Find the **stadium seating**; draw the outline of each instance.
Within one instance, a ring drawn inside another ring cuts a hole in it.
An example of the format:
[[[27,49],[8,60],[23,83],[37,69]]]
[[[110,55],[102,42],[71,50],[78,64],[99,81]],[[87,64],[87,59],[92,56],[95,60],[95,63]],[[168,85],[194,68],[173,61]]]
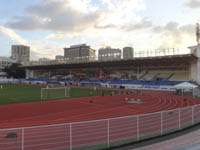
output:
[[[49,78],[45,77],[35,78],[30,78],[24,81],[43,82],[47,82],[45,83],[52,82],[61,82],[76,83],[82,86],[92,85],[96,85],[98,86],[102,84],[118,85],[122,85],[126,84],[131,85],[129,84],[138,85],[144,85],[163,86],[172,86],[176,84],[178,84],[182,82],[189,81],[189,72],[182,70],[176,71],[170,70],[166,70],[142,71],[137,74],[135,71],[124,71],[118,72],[120,71],[106,73],[106,77],[105,75],[101,80],[99,76],[98,77],[91,74],[81,77],[72,77],[72,79],[68,79],[60,77],[58,78]]]
[[[80,81],[74,80],[60,80],[44,78],[37,78],[39,79],[29,78],[31,79],[27,79],[24,81],[37,82],[48,82],[46,83],[52,82],[50,83],[55,82],[63,81],[66,82],[73,83],[75,82],[80,84],[78,85],[89,85],[87,84],[91,85],[94,84],[99,85],[105,83],[107,83],[113,85],[122,85],[126,84],[141,85],[145,85],[162,86],[172,86],[183,82],[185,81],[175,81],[159,80],[153,80],[149,81],[139,80],[84,80]]]

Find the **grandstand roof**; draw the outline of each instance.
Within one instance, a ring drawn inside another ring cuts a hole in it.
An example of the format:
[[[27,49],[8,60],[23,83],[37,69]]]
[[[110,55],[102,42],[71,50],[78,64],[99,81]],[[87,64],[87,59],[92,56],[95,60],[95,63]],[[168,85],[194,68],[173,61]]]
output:
[[[197,59],[197,57],[191,54],[184,54],[182,55],[172,55],[168,56],[148,57],[143,57],[135,58],[127,60],[123,60],[103,61],[99,61],[80,63],[74,63],[68,64],[70,63],[49,64],[31,65],[23,66],[23,67],[31,69],[69,69],[88,68],[119,68],[117,69],[122,68],[120,69],[127,68],[161,68],[159,69],[166,68],[171,68],[169,69],[175,68],[179,68],[189,66],[192,61],[196,61]]]

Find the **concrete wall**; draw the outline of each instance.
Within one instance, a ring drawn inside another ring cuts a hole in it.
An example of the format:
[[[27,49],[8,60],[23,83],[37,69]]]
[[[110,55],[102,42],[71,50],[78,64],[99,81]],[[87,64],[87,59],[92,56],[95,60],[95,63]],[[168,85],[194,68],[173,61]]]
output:
[[[190,75],[190,80],[193,81],[198,82],[196,83],[200,84],[200,46],[193,46],[188,48],[192,51],[190,52],[197,57],[197,60],[192,62],[191,63],[190,67],[189,71],[190,69],[190,73],[189,77]]]

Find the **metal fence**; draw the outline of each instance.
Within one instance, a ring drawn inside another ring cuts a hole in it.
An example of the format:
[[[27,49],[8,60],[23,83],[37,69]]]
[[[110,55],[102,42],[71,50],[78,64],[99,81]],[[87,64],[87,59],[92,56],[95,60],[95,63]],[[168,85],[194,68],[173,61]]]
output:
[[[199,98],[200,98],[200,88],[198,87],[196,88],[194,88],[193,91],[193,96]]]
[[[161,150],[162,147],[162,150],[199,150],[200,148],[200,130],[196,130],[194,131],[184,135],[179,136],[175,138],[174,138],[164,141],[150,145],[141,147],[139,148],[134,149],[136,150]]]
[[[79,122],[60,124],[41,126],[33,127],[29,127],[10,129],[0,129],[0,150],[73,150],[77,150],[81,149],[86,150],[92,150],[112,147],[140,140],[165,134],[188,127],[197,123],[200,122],[200,105],[196,105],[183,108],[153,113],[140,115],[122,117],[91,121]]]
[[[178,49],[174,49],[175,48],[171,49],[160,49],[152,50],[138,51],[134,53],[134,57],[153,57],[166,56],[179,55],[184,54],[184,53],[180,50]],[[185,54],[189,54],[192,52],[188,51],[185,53]]]

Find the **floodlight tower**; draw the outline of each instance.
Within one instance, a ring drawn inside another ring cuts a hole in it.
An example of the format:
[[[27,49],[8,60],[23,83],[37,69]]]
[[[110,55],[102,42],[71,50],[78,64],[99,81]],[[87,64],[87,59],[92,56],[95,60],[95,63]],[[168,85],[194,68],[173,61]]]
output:
[[[199,19],[196,26],[196,35],[197,45],[200,46],[200,30]]]

